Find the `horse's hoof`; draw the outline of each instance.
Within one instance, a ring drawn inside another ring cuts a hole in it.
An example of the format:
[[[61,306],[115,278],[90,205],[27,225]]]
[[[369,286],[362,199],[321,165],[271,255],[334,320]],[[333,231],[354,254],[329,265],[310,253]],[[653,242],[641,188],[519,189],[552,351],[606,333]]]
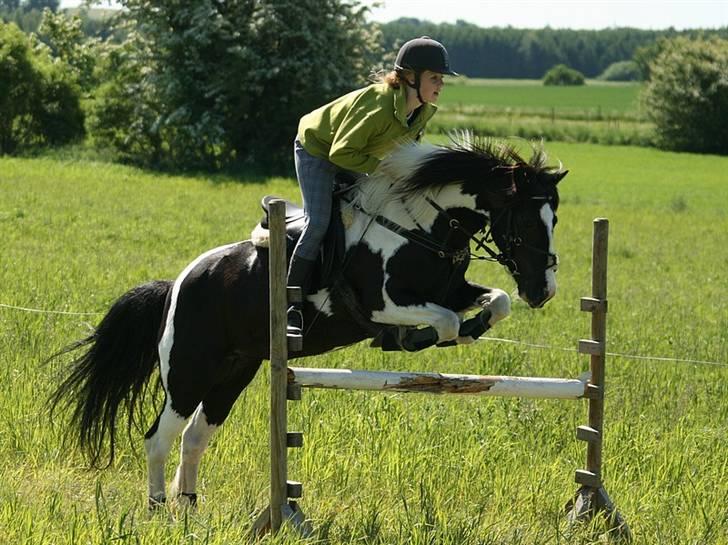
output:
[[[159,510],[165,507],[166,501],[166,496],[148,496],[148,507],[149,511],[154,512]]]
[[[509,295],[501,289],[493,288],[491,292],[480,296],[477,301],[484,310],[489,310],[491,314],[488,320],[488,324],[492,326],[497,322],[509,316],[511,312],[511,303]]]
[[[180,493],[177,497],[177,502],[179,506],[183,506],[196,507],[197,505],[197,493]]]

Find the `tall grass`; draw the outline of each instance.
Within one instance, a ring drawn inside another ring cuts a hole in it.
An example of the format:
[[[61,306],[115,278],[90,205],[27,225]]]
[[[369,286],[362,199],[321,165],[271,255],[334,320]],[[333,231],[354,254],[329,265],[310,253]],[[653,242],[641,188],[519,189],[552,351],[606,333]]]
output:
[[[572,473],[584,464],[584,445],[574,440],[574,427],[586,422],[585,405],[579,402],[368,394],[360,392],[306,391],[302,402],[291,405],[291,428],[305,431],[305,446],[290,455],[290,476],[304,483],[303,510],[313,519],[317,543],[530,544],[591,543],[599,540],[591,528],[567,528],[562,508],[576,489]],[[383,354],[362,344],[298,363],[311,366],[572,377],[587,368],[587,360],[568,350],[589,333],[589,316],[578,312],[578,298],[590,294],[591,220],[598,215],[610,218],[608,351],[628,354],[653,355],[728,363],[728,212],[728,188],[722,181],[728,159],[632,148],[550,143],[547,150],[571,172],[562,183],[557,242],[561,259],[558,296],[542,310],[534,311],[515,300],[511,317],[488,335],[556,347],[550,351],[487,340],[468,347],[429,350],[416,354]],[[87,472],[78,452],[62,450],[62,438],[72,433],[61,421],[49,421],[43,400],[56,383],[59,366],[40,365],[57,348],[85,334],[101,317],[26,312],[1,307],[0,320],[0,543],[42,543],[224,544],[245,542],[254,516],[267,502],[268,442],[267,366],[244,393],[203,459],[200,484],[201,503],[197,511],[148,514],[145,508],[145,472],[140,433],[131,443],[122,436],[118,462],[107,472]],[[4,159],[0,159],[0,303],[49,310],[103,312],[127,288],[153,278],[173,278],[194,257],[210,247],[246,237],[259,216],[258,201],[265,192],[296,198],[298,191],[292,179],[268,179],[250,183],[229,177],[163,176],[127,167],[65,159]],[[636,544],[728,543],[728,416],[726,367],[618,358],[608,360],[604,480],[608,491],[632,527]],[[496,265],[475,263],[470,278],[511,291],[514,283]],[[281,534],[268,543],[297,543],[296,536]]]

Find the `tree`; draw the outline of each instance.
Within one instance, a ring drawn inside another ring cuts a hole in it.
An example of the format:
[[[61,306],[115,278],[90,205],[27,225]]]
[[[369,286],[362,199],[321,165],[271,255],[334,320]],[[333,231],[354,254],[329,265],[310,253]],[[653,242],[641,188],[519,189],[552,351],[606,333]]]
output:
[[[677,150],[724,154],[728,155],[728,65],[728,40],[714,38],[709,40],[689,40],[685,38],[677,38],[664,45],[662,51],[650,66],[651,79],[644,91],[642,97],[648,115],[655,124],[659,143],[663,147]]]
[[[51,55],[64,63],[77,83],[83,91],[88,92],[95,86],[94,71],[95,63],[98,53],[98,40],[86,36],[82,28],[82,19],[77,16],[67,16],[62,13],[55,13],[47,8],[43,10],[43,16],[38,31],[39,38],[50,48]]]
[[[558,64],[552,68],[544,75],[543,82],[544,85],[552,85],[575,86],[582,85],[585,83],[585,79],[582,73],[576,70],[570,68],[563,64]]]
[[[69,77],[63,66],[53,62],[46,49],[39,47],[33,36],[24,35],[15,24],[0,24],[0,110],[0,154],[13,153],[21,149],[42,145],[63,144],[83,135],[83,116],[78,89]]]
[[[460,21],[454,24],[436,24],[412,18],[401,18],[381,25],[382,44],[386,51],[408,39],[426,34],[440,40],[448,49],[454,70],[472,77],[505,78],[541,78],[548,68],[558,63],[562,63],[580,71],[587,77],[596,77],[612,63],[632,58],[638,48],[646,46],[661,37],[671,38],[680,35],[695,37],[700,34],[711,35],[728,38],[728,27],[706,30],[646,30],[631,28],[613,28],[598,30],[553,29],[548,27],[539,29],[497,28],[482,28]]]
[[[363,84],[370,68],[367,63],[377,42],[364,18],[365,9],[344,0],[243,0],[231,1],[201,0],[180,8],[179,1],[125,0],[129,22],[127,41],[107,58],[106,83],[93,108],[92,130],[100,140],[120,148],[132,160],[190,167],[218,167],[233,162],[251,160],[267,163],[275,161],[290,163],[290,149],[300,116],[339,94]],[[118,126],[109,112],[127,112],[131,122]]]
[[[641,47],[637,48],[634,54],[633,59],[637,66],[640,72],[642,80],[647,81],[651,80],[651,66],[662,52],[665,47],[670,41],[670,39],[663,37],[659,37],[658,39]]]
[[[22,3],[24,9],[29,10],[27,11],[33,10],[42,11],[47,8],[54,12],[57,11],[60,4],[60,0],[24,0]]]
[[[642,72],[636,62],[627,60],[629,61],[621,61],[613,63],[606,68],[598,77],[598,79],[606,81],[639,81],[642,76]]]

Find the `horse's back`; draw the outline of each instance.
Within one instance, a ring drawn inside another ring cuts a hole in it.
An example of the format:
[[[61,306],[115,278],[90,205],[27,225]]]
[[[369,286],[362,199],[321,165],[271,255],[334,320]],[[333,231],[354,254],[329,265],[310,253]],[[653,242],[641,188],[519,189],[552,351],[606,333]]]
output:
[[[267,248],[257,248],[251,241],[247,240],[216,248],[204,253],[195,260],[180,274],[170,295],[169,311],[174,313],[174,325],[177,337],[194,339],[195,343],[220,352],[237,351],[242,348],[261,356],[260,346],[267,347],[268,279]]]

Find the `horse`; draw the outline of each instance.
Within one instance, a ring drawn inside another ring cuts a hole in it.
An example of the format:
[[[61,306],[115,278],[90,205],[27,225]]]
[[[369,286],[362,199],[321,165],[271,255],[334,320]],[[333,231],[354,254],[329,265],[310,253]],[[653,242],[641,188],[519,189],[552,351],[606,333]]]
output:
[[[535,148],[531,160],[524,160],[512,147],[495,141],[463,138],[444,146],[416,143],[400,145],[371,175],[360,180],[342,196],[340,216],[344,231],[343,262],[331,282],[305,297],[303,350],[290,357],[314,355],[374,337],[407,349],[469,343],[511,312],[508,293],[466,281],[465,276],[471,257],[490,259],[506,267],[517,285],[519,296],[535,309],[541,307],[555,295],[557,260],[553,237],[559,200],[557,185],[568,171],[548,166],[545,151]],[[117,418],[122,405],[128,416],[128,434],[142,416],[151,375],[158,369],[164,401],[144,439],[148,468],[148,498],[150,509],[166,503],[165,465],[174,440],[182,433],[181,456],[168,496],[181,503],[195,505],[199,461],[217,427],[223,424],[235,401],[269,355],[268,247],[260,224],[252,239],[228,244],[205,252],[190,263],[174,281],[152,281],[129,290],[114,303],[92,334],[52,356],[72,355],[66,374],[49,399],[51,410],[69,409],[73,436],[94,467],[107,467],[114,461]],[[467,311],[480,310],[476,318],[464,319]],[[472,243],[486,255],[471,254]],[[289,251],[296,235],[289,233]]]

